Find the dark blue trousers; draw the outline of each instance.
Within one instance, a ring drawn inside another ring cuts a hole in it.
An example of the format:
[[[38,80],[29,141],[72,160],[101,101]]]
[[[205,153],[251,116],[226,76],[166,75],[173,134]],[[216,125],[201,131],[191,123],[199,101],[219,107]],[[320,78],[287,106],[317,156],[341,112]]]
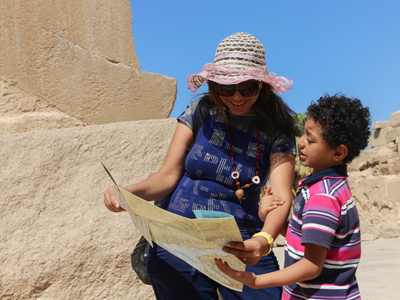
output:
[[[271,300],[277,300],[281,299],[282,287],[259,289],[252,289],[244,285],[243,292],[238,292],[227,288],[214,281],[193,268],[182,260],[171,254],[161,247],[154,244],[154,247],[150,249],[147,265],[147,271],[149,275],[157,300],[189,300],[218,299],[217,289],[219,289],[221,295],[224,300],[266,299]],[[279,265],[275,256],[272,251],[268,256],[264,256],[255,266],[247,266],[245,271],[251,271],[257,274],[262,274],[272,272],[279,269]]]

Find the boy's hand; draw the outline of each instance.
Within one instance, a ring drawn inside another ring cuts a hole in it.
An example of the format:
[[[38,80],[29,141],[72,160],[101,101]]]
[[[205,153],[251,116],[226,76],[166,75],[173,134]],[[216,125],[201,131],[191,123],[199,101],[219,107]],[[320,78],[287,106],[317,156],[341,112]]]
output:
[[[220,259],[214,258],[215,262],[220,271],[224,273],[230,277],[252,288],[259,288],[256,286],[256,282],[257,274],[256,276],[253,272],[245,271],[245,272],[234,270],[229,266],[227,262],[224,262]]]
[[[268,213],[273,210],[282,205],[285,203],[285,200],[281,197],[273,195],[273,194],[271,190],[271,186],[268,186],[267,190],[266,190],[265,194],[260,202],[259,209],[259,216],[262,221],[265,221],[265,219]]]

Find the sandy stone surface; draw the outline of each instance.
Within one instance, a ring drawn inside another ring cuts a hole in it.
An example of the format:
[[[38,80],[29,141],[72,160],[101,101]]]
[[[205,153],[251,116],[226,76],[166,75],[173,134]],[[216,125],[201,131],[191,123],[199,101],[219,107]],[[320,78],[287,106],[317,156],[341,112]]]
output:
[[[85,124],[100,124],[136,120],[167,118],[171,113],[176,97],[176,79],[157,74],[147,73],[140,70],[140,65],[135,53],[131,24],[132,14],[129,0],[89,0],[85,1],[75,0],[48,0],[22,1],[6,0],[0,2],[0,77],[13,81],[15,87],[27,95],[38,98],[42,105],[64,115],[63,119],[71,118],[65,125],[75,125],[73,121]],[[14,114],[26,114],[24,104],[16,98]],[[34,120],[34,116],[26,115],[27,121]],[[15,126],[8,126],[9,131]],[[7,123],[7,119],[0,122]]]
[[[348,167],[349,173],[349,181],[357,206],[362,224],[361,223],[362,236],[364,241],[380,238],[394,238],[400,236],[400,155],[399,148],[400,126],[400,110],[390,115],[390,121],[377,122],[373,124],[373,131],[370,138],[369,145],[372,149],[361,152],[360,156],[356,157]]]
[[[159,168],[163,161],[171,137],[177,123],[176,119],[129,122],[75,128],[0,135],[1,190],[0,195],[0,262],[0,299],[153,299],[151,288],[140,283],[130,265],[130,255],[139,236],[127,213],[113,214],[104,207],[102,192],[112,183],[98,160],[103,161],[121,186],[143,179]]]

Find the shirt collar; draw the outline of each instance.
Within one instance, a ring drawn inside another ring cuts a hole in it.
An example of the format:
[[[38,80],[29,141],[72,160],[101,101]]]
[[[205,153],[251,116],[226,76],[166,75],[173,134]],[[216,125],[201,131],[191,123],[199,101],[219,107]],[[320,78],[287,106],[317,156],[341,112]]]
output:
[[[312,175],[310,175],[299,182],[299,186],[303,186],[305,185],[310,186],[316,182],[321,180],[326,177],[343,177],[348,177],[347,172],[347,165],[338,165],[326,169],[322,171]]]

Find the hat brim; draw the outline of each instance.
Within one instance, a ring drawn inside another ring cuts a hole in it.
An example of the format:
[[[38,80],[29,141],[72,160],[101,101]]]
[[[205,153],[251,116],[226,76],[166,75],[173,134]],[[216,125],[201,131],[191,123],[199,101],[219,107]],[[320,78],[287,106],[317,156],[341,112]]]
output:
[[[261,66],[256,68],[240,69],[228,68],[217,66],[212,63],[210,63],[205,65],[202,71],[197,74],[190,74],[187,78],[188,89],[194,92],[205,82],[209,80],[221,84],[235,84],[250,80],[256,80],[265,82],[271,85],[274,92],[282,94],[293,88],[293,80],[282,76],[276,76],[276,73],[267,72],[266,68]]]

